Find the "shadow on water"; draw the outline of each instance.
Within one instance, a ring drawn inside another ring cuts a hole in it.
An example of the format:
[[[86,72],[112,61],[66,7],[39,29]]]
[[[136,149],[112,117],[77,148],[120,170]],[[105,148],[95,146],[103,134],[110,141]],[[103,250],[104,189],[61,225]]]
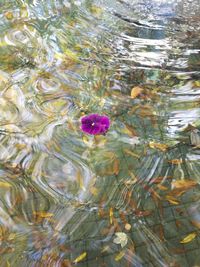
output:
[[[127,0],[95,1],[89,0],[65,1],[20,1],[1,1],[0,44],[0,245],[0,266],[5,267],[13,266],[108,267],[195,266],[200,265],[200,239],[199,235],[200,223],[199,199],[200,155],[199,105],[200,99],[200,45],[199,1],[131,1]],[[89,136],[80,131],[80,117],[91,113],[105,114],[111,118],[111,128],[105,136]]]

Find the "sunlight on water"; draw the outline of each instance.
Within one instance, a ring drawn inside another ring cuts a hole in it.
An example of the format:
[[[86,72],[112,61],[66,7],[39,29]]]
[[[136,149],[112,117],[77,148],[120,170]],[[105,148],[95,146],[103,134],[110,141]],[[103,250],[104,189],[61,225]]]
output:
[[[58,1],[18,0],[16,1],[1,1],[0,42],[0,239],[0,266],[49,267],[95,267],[129,266],[153,267],[158,266],[183,267],[200,265],[200,239],[199,235],[200,223],[199,201],[200,163],[200,109],[199,105],[200,89],[200,25],[199,21],[200,1],[130,0],[80,0]],[[88,135],[81,131],[81,117],[92,114],[108,116],[111,122],[109,130],[102,135]]]

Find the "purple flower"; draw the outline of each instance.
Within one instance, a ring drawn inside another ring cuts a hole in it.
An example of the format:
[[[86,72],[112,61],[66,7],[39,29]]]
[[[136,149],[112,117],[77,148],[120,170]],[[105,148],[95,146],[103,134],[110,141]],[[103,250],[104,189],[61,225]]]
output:
[[[83,132],[93,135],[98,135],[105,134],[108,130],[110,126],[110,121],[108,117],[106,116],[102,116],[98,114],[90,114],[92,115],[85,116],[81,118],[81,128]]]

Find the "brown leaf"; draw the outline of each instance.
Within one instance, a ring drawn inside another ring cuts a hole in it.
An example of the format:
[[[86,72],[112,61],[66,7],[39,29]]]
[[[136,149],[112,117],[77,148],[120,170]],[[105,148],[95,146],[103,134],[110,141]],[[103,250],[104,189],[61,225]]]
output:
[[[113,165],[113,172],[116,176],[117,175],[119,174],[120,164],[119,160],[117,159],[115,159]]]
[[[143,90],[141,87],[137,86],[135,87],[133,87],[131,91],[131,98],[133,98],[133,99],[137,97],[139,95],[140,95]]]
[[[149,216],[152,212],[151,210],[146,210],[144,211],[140,210],[136,210],[135,213],[136,216],[141,217],[145,216]]]

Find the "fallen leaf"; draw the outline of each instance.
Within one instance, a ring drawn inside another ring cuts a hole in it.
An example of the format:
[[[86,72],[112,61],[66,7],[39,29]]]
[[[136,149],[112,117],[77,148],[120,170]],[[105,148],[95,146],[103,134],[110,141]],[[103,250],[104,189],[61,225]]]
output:
[[[42,211],[37,211],[39,212],[33,212],[33,214],[41,218],[49,218],[53,216],[55,214],[51,213],[50,213]]]
[[[157,186],[160,190],[164,191],[169,189],[167,187],[160,184],[158,184]]]
[[[73,263],[78,263],[84,259],[86,258],[87,254],[88,253],[84,252],[74,260]]]
[[[6,182],[0,182],[0,187],[6,188],[10,188],[12,185],[10,183]]]
[[[122,248],[128,243],[128,239],[126,234],[122,232],[116,232],[115,234],[117,237],[112,241],[116,244],[120,244]]]
[[[125,229],[128,231],[130,231],[131,227],[132,226],[128,223],[125,224]]]
[[[151,148],[160,150],[164,152],[167,150],[168,146],[165,144],[156,143],[152,142],[149,142],[149,147]]]
[[[97,196],[98,194],[98,189],[97,188],[93,186],[93,187],[90,188],[90,191],[92,195]]]
[[[170,160],[169,163],[176,165],[177,165],[182,163],[182,159],[172,159],[174,160]]]
[[[140,158],[141,157],[137,154],[127,149],[124,149],[124,152],[129,155],[136,158]]]
[[[113,222],[113,210],[112,206],[109,210],[110,224],[114,223]]]
[[[125,253],[126,252],[122,251],[115,256],[115,261],[119,261],[120,260],[124,257]]]
[[[169,195],[168,195],[166,196],[166,200],[167,200],[172,204],[177,205],[181,203],[174,197]]]
[[[139,95],[140,95],[143,90],[141,87],[135,86],[137,87],[133,87],[131,91],[131,98],[133,98],[133,99],[137,97]]]
[[[191,242],[197,235],[195,232],[193,233],[191,233],[181,240],[180,243],[184,244],[187,243]]]
[[[118,159],[115,159],[114,162],[113,167],[113,171],[115,175],[118,175],[119,173],[119,169],[120,163]]]
[[[177,181],[172,181],[171,185],[175,188],[180,189],[188,189],[196,186],[197,184],[197,182],[196,181],[188,180],[175,180]]]
[[[141,211],[143,210],[136,210],[135,213],[136,216],[141,217],[145,216],[149,216],[152,212],[151,210]]]
[[[80,170],[77,171],[76,179],[81,190],[82,189],[84,192],[86,190],[84,184],[83,178],[82,174]]]

